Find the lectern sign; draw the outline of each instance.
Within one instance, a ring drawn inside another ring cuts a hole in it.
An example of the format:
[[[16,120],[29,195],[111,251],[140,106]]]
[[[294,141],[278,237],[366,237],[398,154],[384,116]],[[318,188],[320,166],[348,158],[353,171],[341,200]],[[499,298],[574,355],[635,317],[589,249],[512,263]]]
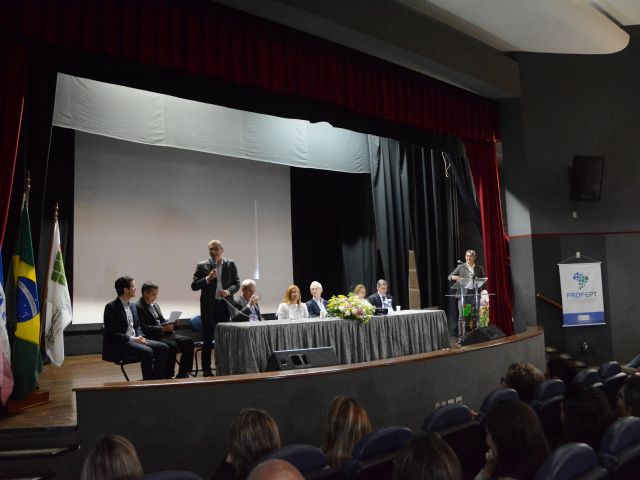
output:
[[[605,324],[602,288],[601,262],[593,263],[579,263],[559,264],[559,268],[563,311],[563,327],[574,326]]]

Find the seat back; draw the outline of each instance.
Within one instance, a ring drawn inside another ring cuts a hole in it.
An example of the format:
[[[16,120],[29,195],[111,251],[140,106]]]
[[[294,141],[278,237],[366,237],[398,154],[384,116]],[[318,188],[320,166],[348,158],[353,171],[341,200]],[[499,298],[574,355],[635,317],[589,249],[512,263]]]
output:
[[[595,369],[584,369],[578,372],[574,378],[573,383],[577,383],[596,388],[602,388],[603,384],[600,377]]]
[[[343,467],[343,474],[346,479],[373,480],[384,478],[391,478],[393,470],[393,463],[397,455],[413,436],[413,432],[409,428],[397,426],[386,426],[373,431],[363,437],[353,450],[352,457]]]
[[[321,449],[314,445],[300,444],[293,444],[278,449],[265,455],[260,461],[261,462],[268,460],[277,459],[285,460],[293,465],[302,473],[315,470],[320,470],[328,466],[328,462],[324,453]]]
[[[448,443],[459,458],[462,468],[464,479],[472,479],[484,465],[486,448],[484,430],[479,422],[471,418],[471,413],[466,405],[447,405],[436,410],[423,422],[422,431],[429,433],[439,433],[444,441]]]
[[[169,470],[167,471],[163,471],[147,474],[144,475],[143,480],[202,480],[202,477],[194,473],[187,471]]]
[[[561,442],[564,435],[564,429],[561,417],[561,403],[563,398],[565,387],[564,383],[558,379],[549,379],[540,384],[534,392],[531,405],[537,413],[550,446],[552,449],[558,446]]]
[[[621,372],[621,368],[619,363],[615,361],[606,362],[599,367],[597,372],[602,381],[606,380],[606,379],[614,376]]]
[[[200,315],[196,315],[192,317],[191,316],[190,325],[190,329],[195,332],[203,332],[203,327],[202,320]]]
[[[618,480],[635,479],[639,477],[640,467],[640,418],[634,417],[627,417],[619,419],[608,428],[603,437],[598,455],[598,462],[609,471],[612,479]]]
[[[545,460],[536,475],[535,480],[597,480],[610,478],[608,472],[597,464],[596,455],[592,448],[585,444],[581,443],[570,443],[562,446],[553,451]]]
[[[519,398],[518,393],[513,388],[498,388],[487,395],[481,404],[480,411],[476,420],[480,422],[482,429],[485,428],[487,413],[495,401],[501,401],[518,400]]]

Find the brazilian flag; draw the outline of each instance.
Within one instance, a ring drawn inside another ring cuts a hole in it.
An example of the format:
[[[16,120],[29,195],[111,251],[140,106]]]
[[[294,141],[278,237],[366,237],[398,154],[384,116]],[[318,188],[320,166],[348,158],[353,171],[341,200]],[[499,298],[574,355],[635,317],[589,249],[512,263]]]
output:
[[[14,378],[14,388],[12,397],[18,399],[24,398],[37,388],[38,376],[42,369],[42,361],[39,344],[40,338],[40,319],[39,306],[31,232],[27,205],[23,202],[20,223],[14,247],[14,252],[6,284],[7,312],[7,327],[12,345],[12,367]]]

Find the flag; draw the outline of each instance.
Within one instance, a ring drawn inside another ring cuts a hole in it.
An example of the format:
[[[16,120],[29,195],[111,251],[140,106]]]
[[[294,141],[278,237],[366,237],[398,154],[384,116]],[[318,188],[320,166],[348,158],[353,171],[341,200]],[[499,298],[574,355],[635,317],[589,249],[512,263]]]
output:
[[[64,360],[64,351],[63,330],[72,322],[72,310],[61,250],[59,226],[57,220],[54,223],[54,230],[49,260],[49,271],[47,277],[46,313],[45,318],[45,344],[46,352],[53,364],[60,367]]]
[[[1,248],[0,251],[0,402],[5,406],[7,401],[13,390],[13,375],[11,370],[10,357],[10,347],[7,329],[6,300],[4,292],[4,283]]]
[[[42,369],[42,360],[39,347],[40,329],[40,319],[34,259],[27,203],[23,201],[20,223],[14,247],[14,253],[7,281],[7,306],[8,314],[7,318],[10,341],[13,337],[12,359],[11,363],[13,372],[14,383],[13,398],[22,399],[31,393],[37,386],[38,376]]]

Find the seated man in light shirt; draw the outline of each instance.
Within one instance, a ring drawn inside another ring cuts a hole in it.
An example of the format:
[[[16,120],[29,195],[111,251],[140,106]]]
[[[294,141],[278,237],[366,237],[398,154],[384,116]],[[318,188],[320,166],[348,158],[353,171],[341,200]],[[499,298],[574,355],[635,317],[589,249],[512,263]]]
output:
[[[253,321],[262,321],[263,319],[258,304],[260,297],[256,295],[256,284],[254,280],[250,279],[244,279],[241,284],[241,294],[235,301],[238,311],[232,312],[236,315],[232,315],[230,320],[234,322]]]
[[[324,316],[326,313],[326,307],[328,302],[321,297],[323,290],[322,286],[318,281],[313,281],[310,285],[310,292],[312,296],[310,300],[306,302],[308,313],[310,318]],[[324,311],[324,314],[320,313]]]

